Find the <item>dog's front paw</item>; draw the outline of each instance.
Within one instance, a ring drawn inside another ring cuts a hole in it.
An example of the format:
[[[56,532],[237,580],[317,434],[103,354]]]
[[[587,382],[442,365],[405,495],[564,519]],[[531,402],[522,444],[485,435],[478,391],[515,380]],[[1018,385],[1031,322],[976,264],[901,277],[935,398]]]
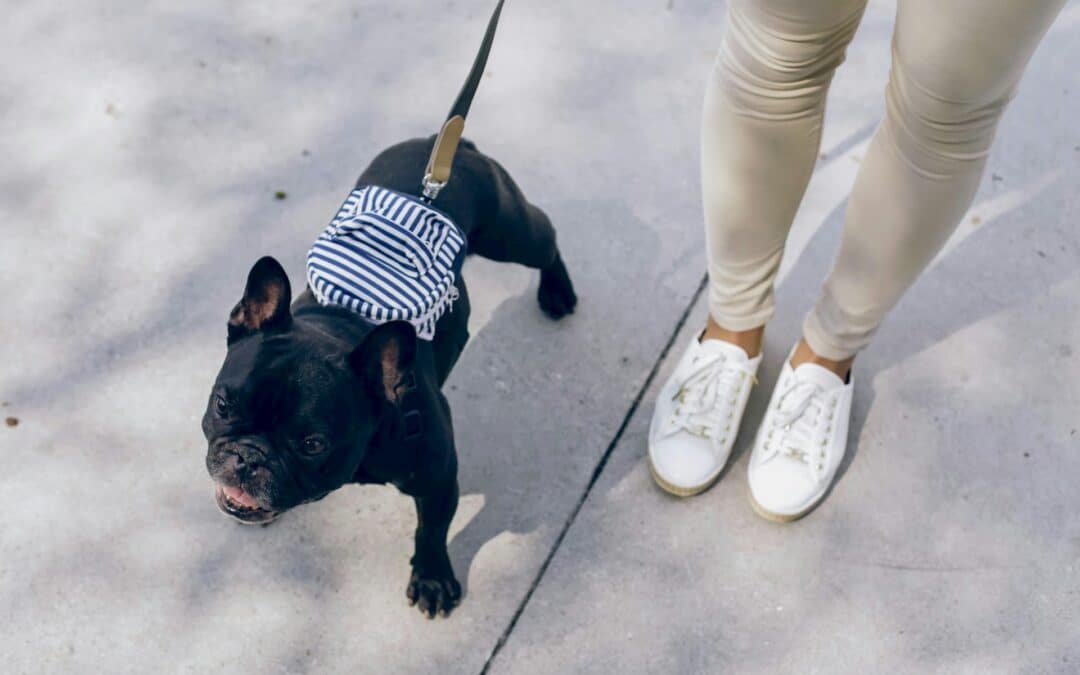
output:
[[[414,565],[406,591],[410,605],[415,606],[430,619],[437,615],[448,616],[461,599],[461,587],[454,575],[449,563],[430,569]]]
[[[565,266],[560,256],[557,256],[553,263],[541,271],[541,277],[537,297],[539,305],[546,315],[553,319],[559,319],[573,312],[577,302],[577,297]]]

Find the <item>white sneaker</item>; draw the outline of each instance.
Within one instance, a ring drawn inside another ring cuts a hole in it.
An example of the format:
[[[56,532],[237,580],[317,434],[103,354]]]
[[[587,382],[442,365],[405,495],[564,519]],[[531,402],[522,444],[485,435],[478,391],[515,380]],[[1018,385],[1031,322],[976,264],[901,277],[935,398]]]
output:
[[[756,437],[748,472],[751,502],[756,511],[765,518],[780,522],[796,520],[811,511],[825,495],[845,454],[853,389],[850,375],[847,383],[831,371],[813,363],[805,363],[793,369],[788,358],[785,362],[765,415]]]
[[[716,480],[729,457],[761,359],[760,354],[751,360],[741,347],[723,341],[693,339],[673,373],[658,395],[649,433],[649,464],[652,475],[661,488],[677,496],[692,496],[705,490]]]

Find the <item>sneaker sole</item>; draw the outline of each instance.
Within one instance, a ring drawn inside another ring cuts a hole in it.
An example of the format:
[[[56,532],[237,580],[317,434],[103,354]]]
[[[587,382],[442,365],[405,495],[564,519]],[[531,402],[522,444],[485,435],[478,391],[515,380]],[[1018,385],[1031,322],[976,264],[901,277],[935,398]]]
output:
[[[750,503],[754,511],[760,516],[767,520],[778,523],[789,523],[800,519],[807,515],[824,501],[824,494],[815,501],[809,506],[801,511],[794,514],[782,514],[769,511],[759,504],[750,491],[748,495]]]
[[[703,483],[697,486],[685,487],[676,485],[667,481],[659,475],[652,462],[651,457],[648,457],[648,464],[650,473],[655,482],[661,489],[670,494],[679,497],[693,497],[706,491],[716,483],[723,471],[725,465],[721,465],[719,469]]]

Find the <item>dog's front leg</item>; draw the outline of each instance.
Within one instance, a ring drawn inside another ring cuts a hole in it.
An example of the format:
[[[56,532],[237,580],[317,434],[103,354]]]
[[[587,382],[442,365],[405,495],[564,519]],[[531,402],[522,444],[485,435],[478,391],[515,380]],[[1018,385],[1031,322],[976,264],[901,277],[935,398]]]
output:
[[[461,587],[454,574],[447,550],[447,537],[449,525],[457,508],[458,498],[458,487],[456,479],[452,479],[444,489],[424,496],[414,496],[418,518],[418,524],[415,535],[415,552],[411,561],[412,569],[411,576],[407,589],[407,596],[411,604],[416,606],[431,619],[438,613],[447,616],[459,602],[461,595]]]

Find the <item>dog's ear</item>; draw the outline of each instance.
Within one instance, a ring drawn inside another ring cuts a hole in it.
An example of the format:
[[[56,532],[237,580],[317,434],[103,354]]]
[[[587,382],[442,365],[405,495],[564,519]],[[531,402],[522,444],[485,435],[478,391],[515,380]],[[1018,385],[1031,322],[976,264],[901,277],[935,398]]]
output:
[[[229,343],[258,331],[265,332],[283,330],[289,326],[291,319],[289,307],[291,300],[291,287],[284,269],[273,257],[266,256],[256,262],[249,273],[243,297],[231,312],[228,324],[228,339]]]
[[[411,323],[403,321],[392,321],[378,326],[367,336],[362,345],[354,350],[349,356],[350,366],[374,395],[382,397],[392,403],[399,403],[405,392],[415,386],[415,376],[413,370],[417,347],[417,335]]]

